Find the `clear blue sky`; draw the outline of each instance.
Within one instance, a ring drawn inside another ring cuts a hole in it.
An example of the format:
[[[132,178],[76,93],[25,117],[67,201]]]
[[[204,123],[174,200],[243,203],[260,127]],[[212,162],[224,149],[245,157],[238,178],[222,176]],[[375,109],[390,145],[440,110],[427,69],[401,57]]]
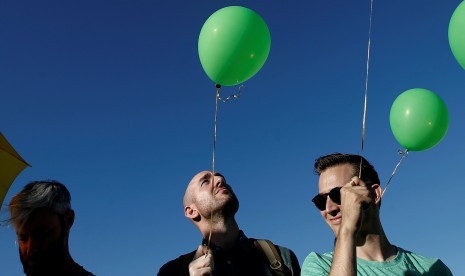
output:
[[[270,56],[259,73],[246,82],[240,99],[220,105],[216,165],[235,189],[241,204],[236,220],[248,236],[269,239],[294,250],[301,263],[310,251],[326,252],[332,249],[333,235],[310,200],[317,191],[317,177],[312,173],[313,160],[320,155],[335,152],[360,153],[360,146],[370,1],[124,1],[120,0],[104,1],[23,1],[5,0],[0,2],[0,130],[31,165],[15,181],[5,199],[5,203],[30,180],[57,179],[69,187],[77,217],[70,236],[71,253],[75,260],[97,275],[154,275],[163,263],[196,248],[201,239],[199,233],[183,215],[181,198],[188,181],[196,172],[211,168],[215,87],[201,68],[197,51],[197,39],[203,23],[215,11],[228,5],[242,5],[257,11],[268,24],[272,38]],[[450,16],[461,1],[404,0],[374,1],[374,5],[365,155],[377,168],[384,186],[397,162],[399,145],[392,134],[389,123],[389,110],[396,97],[407,89],[422,87],[436,92],[448,105],[451,120],[448,133],[436,147],[420,152],[412,152],[403,162],[384,198],[381,213],[384,227],[391,243],[427,256],[441,258],[456,275],[464,275],[463,254],[465,225],[463,220],[465,155],[465,71],[458,65],[449,48],[447,33]],[[0,230],[0,275],[22,275],[14,231],[4,225]],[[226,87],[222,95],[232,94],[236,88]],[[7,218],[4,205],[0,217]]]

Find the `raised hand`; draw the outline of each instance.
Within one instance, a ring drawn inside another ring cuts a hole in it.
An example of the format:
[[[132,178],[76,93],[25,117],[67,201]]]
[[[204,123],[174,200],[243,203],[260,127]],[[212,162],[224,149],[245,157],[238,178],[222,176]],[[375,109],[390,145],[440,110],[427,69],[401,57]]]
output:
[[[198,248],[193,260],[189,265],[189,275],[194,276],[213,275],[214,266],[214,262],[213,258],[212,251],[207,249],[209,248],[204,245],[200,245]]]

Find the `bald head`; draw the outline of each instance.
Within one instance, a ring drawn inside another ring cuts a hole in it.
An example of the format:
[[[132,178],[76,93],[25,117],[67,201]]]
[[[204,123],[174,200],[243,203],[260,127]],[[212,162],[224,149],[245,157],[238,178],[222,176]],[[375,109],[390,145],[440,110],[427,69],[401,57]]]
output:
[[[202,171],[194,175],[194,176],[189,183],[185,191],[185,193],[183,199],[183,203],[184,207],[185,207],[195,202],[194,190],[205,182],[212,182],[212,172],[208,171]],[[223,178],[224,180],[224,176],[219,173],[215,173],[215,176],[219,176]]]
[[[192,193],[193,195],[192,188],[192,180],[191,180],[188,185],[185,191],[183,198],[183,206],[185,207],[189,205],[193,202]]]
[[[226,182],[225,178],[219,173],[215,173],[214,179],[211,171],[203,171],[198,173],[192,178],[187,187],[183,198],[184,212],[185,216],[195,223],[199,223],[204,218],[212,218],[213,215],[223,218],[233,218],[239,207],[239,202],[233,190]]]

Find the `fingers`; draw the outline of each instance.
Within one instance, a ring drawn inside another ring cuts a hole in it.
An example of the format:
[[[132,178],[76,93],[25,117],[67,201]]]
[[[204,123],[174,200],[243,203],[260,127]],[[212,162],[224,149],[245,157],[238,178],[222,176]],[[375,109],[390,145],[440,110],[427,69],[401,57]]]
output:
[[[189,267],[189,275],[192,276],[204,276],[213,275],[213,272],[211,268],[207,267],[208,268],[200,268],[195,270],[191,270]]]
[[[199,245],[196,252],[194,256],[194,260],[198,258],[207,254],[208,252],[209,251],[207,246],[205,245]]]
[[[197,247],[197,251],[196,251],[194,256],[194,260],[197,259],[201,256],[205,255],[204,249],[204,245],[199,245],[199,247]]]
[[[368,208],[370,203],[372,202],[372,198],[370,190],[366,187],[365,183],[359,178],[355,176],[351,179],[352,180],[345,185],[344,185],[342,190],[341,191],[342,198],[351,198],[353,203],[359,202],[360,206],[362,206],[364,210]],[[341,201],[344,202],[344,200]]]
[[[354,176],[347,184],[342,187],[341,192],[341,213],[343,218],[341,228],[343,232],[356,233],[360,228],[362,224],[362,219],[364,214],[364,210],[368,209],[373,200],[370,189],[361,179],[356,176]]]
[[[193,276],[193,275],[197,276],[198,275],[212,275],[214,268],[214,264],[212,252],[208,249],[208,247],[204,245],[200,245],[197,250],[194,257],[193,261],[189,264],[189,275]]]
[[[359,177],[355,176],[350,180],[351,181],[344,186],[366,186],[364,182]]]

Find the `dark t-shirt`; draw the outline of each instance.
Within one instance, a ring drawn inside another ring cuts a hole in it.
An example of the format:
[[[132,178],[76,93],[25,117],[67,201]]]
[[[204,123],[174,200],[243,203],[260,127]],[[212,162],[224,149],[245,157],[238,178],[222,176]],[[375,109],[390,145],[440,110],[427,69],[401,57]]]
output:
[[[215,267],[212,275],[230,276],[235,275],[273,275],[272,271],[266,263],[266,257],[255,248],[253,244],[254,239],[247,238],[241,230],[234,247],[229,250],[224,250],[218,247],[212,246]],[[188,267],[194,256],[196,251],[193,251],[168,262],[159,269],[158,276],[181,276],[189,275]],[[277,249],[282,258],[284,263],[295,276],[300,275],[300,266],[297,258],[292,251],[284,247],[276,246]]]
[[[75,267],[77,268],[73,270],[69,276],[95,276],[94,274],[89,272],[83,268],[84,267],[78,265],[78,267]]]

